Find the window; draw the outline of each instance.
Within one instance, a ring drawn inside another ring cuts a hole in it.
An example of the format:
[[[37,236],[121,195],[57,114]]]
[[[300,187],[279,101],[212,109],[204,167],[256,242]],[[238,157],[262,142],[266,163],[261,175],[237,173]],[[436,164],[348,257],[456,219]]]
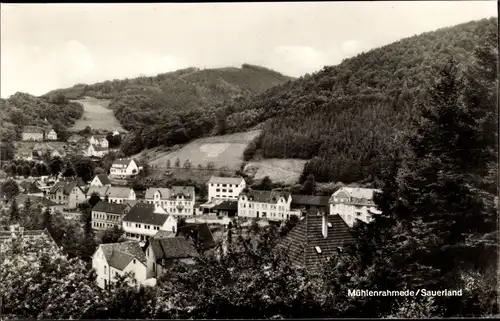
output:
[[[233,190],[231,189],[228,190],[229,193],[233,193]]]
[[[216,189],[216,192],[220,192],[220,189]]]
[[[105,264],[104,269],[104,273],[106,276],[107,272],[107,267]]]
[[[136,262],[136,259],[133,259],[133,264],[137,263]]]
[[[222,184],[222,187],[226,187],[228,185],[226,184]]]

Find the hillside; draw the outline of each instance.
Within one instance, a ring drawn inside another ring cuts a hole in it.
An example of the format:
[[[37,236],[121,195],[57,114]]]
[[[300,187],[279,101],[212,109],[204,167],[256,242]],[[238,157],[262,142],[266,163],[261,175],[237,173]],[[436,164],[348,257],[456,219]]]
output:
[[[0,99],[0,141],[12,141],[18,139],[23,126],[32,125],[38,125],[42,126],[47,124],[45,120],[51,125],[60,137],[64,138],[67,134],[68,128],[72,126],[83,114],[83,107],[79,104],[70,102],[65,98],[59,95],[55,95],[51,97],[37,97],[24,93],[19,92],[6,99]]]
[[[57,90],[47,93],[46,97],[62,94],[71,99],[79,99],[85,96],[103,99],[112,99],[109,108],[114,110],[115,115],[125,129],[129,131],[144,131],[144,144],[139,144],[127,152],[136,153],[144,147],[150,148],[159,145],[185,143],[192,139],[212,134],[223,134],[224,130],[213,132],[216,123],[215,110],[228,100],[237,101],[293,79],[262,67],[245,64],[240,68],[200,69],[190,68],[162,74],[152,77],[141,77],[130,79],[107,81],[90,85],[77,85],[71,88]],[[183,124],[191,120],[197,125],[193,127],[184,128]]]
[[[313,173],[317,181],[335,181],[352,182],[376,177],[383,166],[385,157],[393,153],[399,137],[411,128],[411,117],[418,114],[418,102],[426,98],[426,89],[438,75],[440,69],[452,57],[459,62],[465,71],[472,61],[475,47],[484,42],[488,32],[496,32],[496,19],[484,19],[411,37],[345,60],[340,65],[327,67],[316,73],[270,89],[248,101],[230,106],[226,112],[227,118],[226,127],[228,131],[240,131],[265,121],[261,135],[254,143],[254,147],[246,151],[247,159],[256,151],[265,158],[291,158],[312,159],[306,166],[304,174]]]

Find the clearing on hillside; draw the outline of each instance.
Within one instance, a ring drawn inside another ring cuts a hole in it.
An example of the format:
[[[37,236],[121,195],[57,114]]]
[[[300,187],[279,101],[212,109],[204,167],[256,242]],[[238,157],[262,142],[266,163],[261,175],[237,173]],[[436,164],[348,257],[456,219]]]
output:
[[[247,164],[245,168],[245,173],[252,175],[255,174],[254,179],[259,180],[267,176],[274,182],[281,182],[287,184],[293,184],[297,183],[303,170],[307,160],[297,159],[266,159],[258,161],[252,161]]]
[[[86,126],[90,126],[94,129],[103,129],[111,131],[114,130],[121,131],[119,132],[125,131],[114,115],[113,110],[108,108],[111,100],[98,99],[90,97],[84,97],[86,98],[72,101],[82,104],[84,111],[84,113],[81,119],[77,120],[72,129],[79,130],[85,129]]]
[[[194,168],[200,164],[205,167],[209,163],[213,163],[215,168],[221,168],[225,167],[232,170],[238,170],[243,162],[243,152],[248,144],[260,133],[260,130],[252,131],[232,134],[219,136],[208,137],[194,140],[178,150],[167,153],[162,156],[158,156],[153,160],[149,162],[149,165],[162,168],[166,168],[168,159],[172,167],[173,169],[178,158],[182,167],[185,161],[189,160]]]

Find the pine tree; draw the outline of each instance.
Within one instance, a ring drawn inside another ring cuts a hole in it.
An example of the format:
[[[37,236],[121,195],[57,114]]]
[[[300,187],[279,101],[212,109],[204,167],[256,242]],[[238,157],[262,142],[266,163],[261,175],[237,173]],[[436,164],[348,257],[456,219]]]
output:
[[[10,214],[10,219],[12,223],[18,223],[20,218],[18,205],[16,200],[14,197],[11,203]]]

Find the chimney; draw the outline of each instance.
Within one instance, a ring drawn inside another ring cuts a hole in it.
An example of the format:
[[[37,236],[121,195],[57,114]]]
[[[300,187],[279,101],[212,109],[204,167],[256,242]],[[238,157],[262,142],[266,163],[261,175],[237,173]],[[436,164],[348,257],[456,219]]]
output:
[[[327,215],[328,214],[324,213],[322,215],[322,233],[324,238],[327,238],[328,234],[328,228]]]

